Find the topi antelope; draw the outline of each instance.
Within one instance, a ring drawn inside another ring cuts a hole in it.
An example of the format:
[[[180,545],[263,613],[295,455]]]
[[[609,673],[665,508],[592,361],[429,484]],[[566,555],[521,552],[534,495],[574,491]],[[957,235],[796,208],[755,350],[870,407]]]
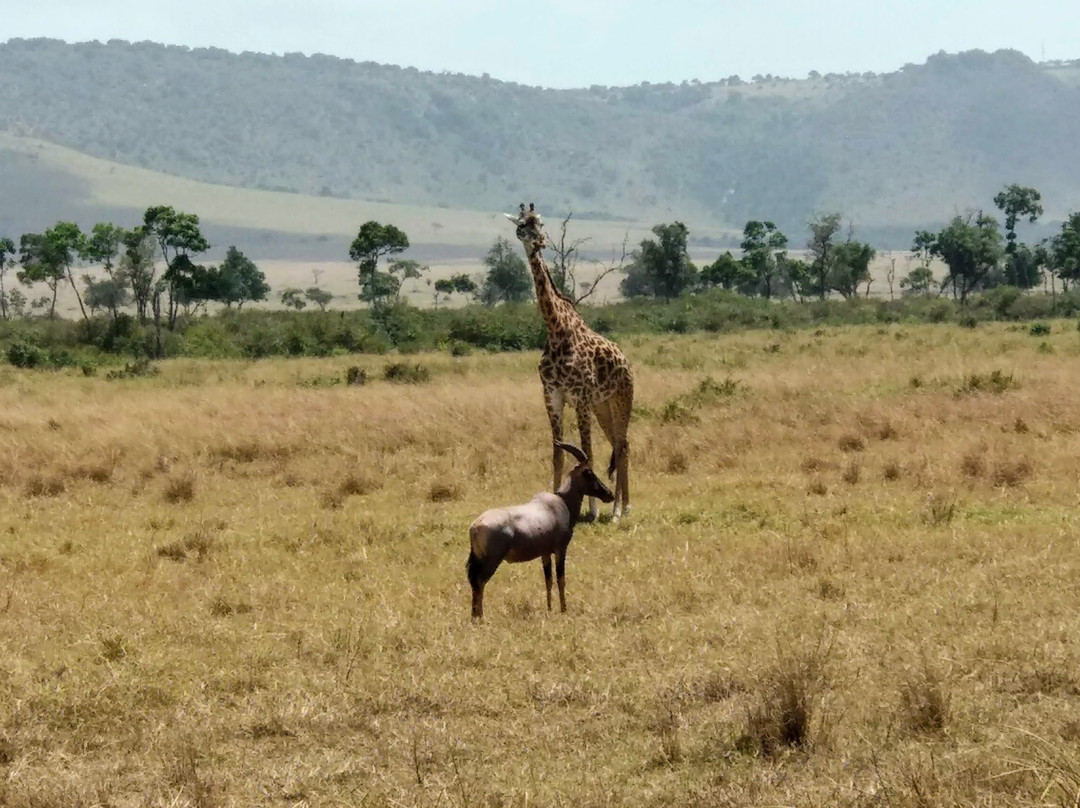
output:
[[[552,554],[556,556],[556,571],[561,611],[566,612],[565,589],[565,558],[584,496],[596,497],[606,504],[612,502],[615,496],[594,473],[584,452],[571,444],[555,441],[554,446],[572,455],[578,462],[555,494],[545,492],[537,494],[526,504],[486,510],[470,526],[470,554],[466,563],[467,574],[472,590],[472,618],[479,621],[483,616],[483,588],[502,562],[518,563],[541,558],[545,579],[548,611],[552,605]]]

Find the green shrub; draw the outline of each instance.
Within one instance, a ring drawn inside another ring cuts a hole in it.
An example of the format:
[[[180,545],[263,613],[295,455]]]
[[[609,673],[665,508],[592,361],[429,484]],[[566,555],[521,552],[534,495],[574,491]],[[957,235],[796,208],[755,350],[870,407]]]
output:
[[[25,340],[19,340],[10,344],[7,350],[7,358],[11,365],[22,368],[33,368],[41,366],[45,363],[46,356],[44,351],[35,345]]]

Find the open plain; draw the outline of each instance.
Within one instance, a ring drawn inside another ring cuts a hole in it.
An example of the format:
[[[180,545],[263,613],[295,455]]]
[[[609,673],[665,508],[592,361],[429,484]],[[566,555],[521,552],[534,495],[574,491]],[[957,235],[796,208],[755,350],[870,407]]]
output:
[[[568,614],[546,612],[540,564],[502,566],[487,587],[485,624],[472,625],[464,570],[468,523],[486,507],[523,501],[549,484],[549,438],[533,353],[362,357],[248,362],[165,361],[155,377],[116,379],[79,373],[0,370],[0,804],[10,806],[646,806],[650,805],[999,806],[1074,805],[1080,786],[1080,338],[1073,322],[1053,321],[1048,335],[1005,324],[865,327],[618,339],[636,369],[637,399],[631,430],[631,513],[624,521],[579,526],[567,562]],[[383,366],[398,359],[430,370],[426,384],[395,384],[382,379]],[[342,383],[351,364],[369,372],[365,386]]]

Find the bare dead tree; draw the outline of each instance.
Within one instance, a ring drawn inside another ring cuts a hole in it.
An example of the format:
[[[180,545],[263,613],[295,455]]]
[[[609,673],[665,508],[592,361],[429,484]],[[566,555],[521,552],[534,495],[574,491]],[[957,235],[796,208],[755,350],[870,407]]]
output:
[[[603,279],[611,273],[624,271],[626,262],[631,253],[628,252],[629,238],[629,233],[627,232],[624,237],[621,247],[621,253],[617,261],[613,259],[610,263],[606,264],[602,270],[598,273],[591,283],[583,283],[584,292],[574,300],[575,305],[581,302],[594,293]]]
[[[896,276],[896,258],[890,251],[890,267],[887,271],[886,276],[886,280],[888,284],[890,301],[894,300],[894,284]]]
[[[568,225],[572,215],[571,211],[561,222],[560,234],[557,242],[549,243],[549,248],[554,254],[554,259],[552,263],[552,274],[556,283],[564,293],[578,301],[576,297],[578,283],[576,273],[580,255],[580,247],[591,239],[579,238],[568,242]]]

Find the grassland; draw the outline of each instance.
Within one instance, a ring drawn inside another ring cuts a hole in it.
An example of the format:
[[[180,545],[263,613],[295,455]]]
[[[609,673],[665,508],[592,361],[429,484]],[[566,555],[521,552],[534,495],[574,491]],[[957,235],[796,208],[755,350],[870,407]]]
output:
[[[488,586],[486,624],[469,623],[465,527],[486,506],[524,500],[547,482],[549,449],[533,354],[409,357],[433,371],[426,385],[393,385],[379,377],[386,356],[239,363],[169,360],[159,376],[116,381],[64,372],[0,372],[0,803],[13,806],[440,805],[452,806],[845,805],[851,806],[1072,805],[1080,784],[1080,545],[1080,379],[1075,372],[1080,343],[1072,323],[1054,322],[1048,337],[1005,324],[866,327],[623,340],[639,380],[632,432],[631,515],[621,522],[581,526],[569,552],[567,615],[546,613],[539,564],[503,567]],[[362,387],[323,384],[357,362],[375,379]]]

